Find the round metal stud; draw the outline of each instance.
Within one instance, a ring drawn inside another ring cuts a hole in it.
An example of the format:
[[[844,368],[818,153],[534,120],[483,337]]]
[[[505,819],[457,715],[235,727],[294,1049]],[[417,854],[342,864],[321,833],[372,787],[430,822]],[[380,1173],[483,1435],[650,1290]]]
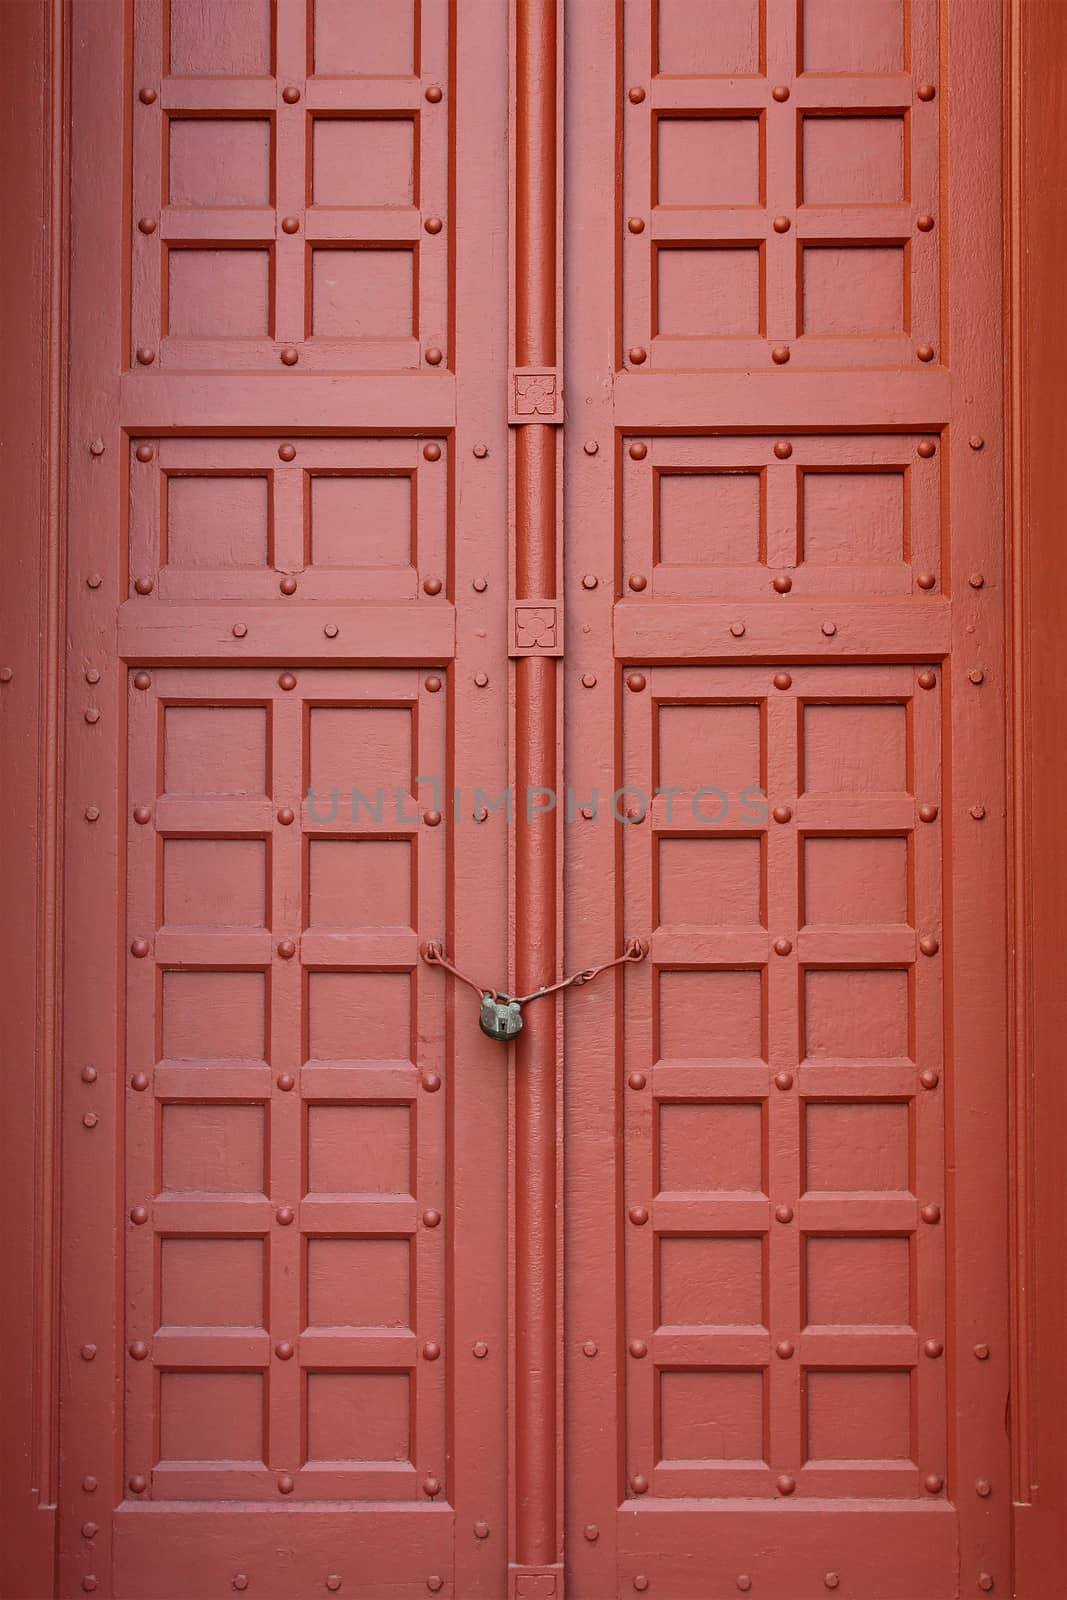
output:
[[[924,1354],[927,1358],[936,1359],[942,1355],[944,1347],[941,1341],[935,1339],[931,1339],[924,1342],[923,1347]]]
[[[130,1082],[133,1089],[137,1092],[142,1092],[146,1091],[149,1085],[149,1079],[147,1074],[141,1070],[132,1075]]]
[[[628,688],[631,692],[638,693],[643,691],[646,687],[646,677],[641,673],[635,672],[627,675],[626,682]]]
[[[936,575],[928,572],[922,572],[917,575],[916,580],[917,586],[921,589],[927,591],[933,589],[936,583]]]
[[[432,366],[439,366],[443,360],[443,353],[439,347],[429,347],[425,352],[425,359],[427,363]]]
[[[483,1540],[489,1537],[490,1529],[488,1523],[483,1520],[478,1520],[474,1525],[473,1530],[476,1538]]]
[[[924,343],[916,346],[916,356],[921,362],[928,363],[933,360],[935,351],[932,346]]]
[[[975,434],[970,436],[968,442],[971,449],[975,451],[981,451],[984,447],[984,438],[980,435]]]
[[[649,1586],[649,1581],[646,1575],[642,1574],[636,1574],[633,1580],[633,1589],[639,1592],[645,1592]]]
[[[840,1580],[838,1574],[834,1572],[827,1572],[824,1577],[824,1586],[829,1590],[836,1590],[839,1586]]]
[[[990,1574],[982,1572],[978,1575],[977,1582],[978,1588],[984,1592],[992,1591],[994,1587],[994,1579]]]
[[[488,809],[484,806],[479,806],[472,814],[475,822],[480,823],[485,822],[488,818],[489,814]]]
[[[795,1480],[793,1476],[789,1474],[781,1474],[776,1481],[776,1486],[780,1494],[788,1496],[794,1493],[796,1486]]]
[[[772,90],[772,98],[779,103],[785,103],[790,98],[790,91],[788,87],[784,85],[775,85]]]
[[[422,820],[427,827],[435,827],[440,825],[442,819],[442,815],[439,811],[433,810],[424,811]]]
[[[150,948],[149,941],[143,938],[137,938],[132,941],[130,947],[131,954],[137,959],[144,959],[149,953]]]
[[[292,1493],[295,1486],[294,1478],[289,1474],[282,1474],[278,1480],[277,1486],[280,1493],[287,1495]]]
[[[482,575],[472,580],[472,588],[479,593],[483,593],[487,590],[488,584],[488,579]]]
[[[980,1343],[975,1345],[973,1351],[975,1358],[981,1361],[985,1361],[989,1359],[990,1353],[990,1348],[988,1344]]]
[[[101,675],[98,669],[90,667],[85,672],[84,676],[87,683],[91,684],[95,684],[100,681]],[[11,675],[11,669],[4,669],[8,675],[7,682]],[[0,678],[4,674],[0,672]]]
[[[425,593],[429,596],[435,596],[441,593],[443,586],[442,580],[436,576],[429,576],[423,582],[422,586]]]
[[[775,687],[780,690],[786,690],[791,686],[792,682],[791,674],[785,671],[781,671],[775,674],[772,681]]]
[[[326,623],[323,628],[323,633],[325,637],[332,639],[338,637],[339,631],[338,625],[334,623]]]
[[[787,441],[777,441],[773,447],[773,451],[776,458],[780,460],[785,460],[790,458],[793,452],[792,444]]]
[[[436,216],[431,216],[426,218],[423,225],[426,232],[431,235],[435,236],[441,233],[443,226],[442,219]]]
[[[920,441],[917,447],[917,453],[920,458],[927,459],[933,458],[937,450],[934,441],[925,439]]]
[[[280,687],[285,691],[290,691],[296,687],[297,681],[295,675],[287,671],[281,674],[277,680]]]
[[[969,813],[974,820],[983,820],[987,814],[984,805],[980,804],[975,804],[969,808]]]
[[[278,822],[284,826],[288,826],[292,824],[295,819],[295,813],[291,807],[281,807],[276,814]]]
[[[745,635],[746,629],[744,622],[738,620],[730,624],[729,633],[736,638],[740,638]]]
[[[645,1341],[639,1339],[635,1339],[630,1342],[628,1347],[630,1355],[636,1359],[642,1359],[648,1354],[648,1347]]]
[[[128,1352],[131,1358],[136,1361],[143,1361],[148,1356],[148,1347],[144,1340],[135,1340],[128,1346]]]
[[[967,675],[970,682],[975,685],[979,685],[984,682],[984,672],[980,669],[975,668],[968,671]]]
[[[103,439],[99,436],[95,436],[90,442],[88,447],[90,455],[95,458],[101,457],[105,452],[106,447]]]
[[[629,361],[634,365],[641,365],[647,360],[647,351],[642,347],[631,347],[628,352]]]
[[[281,227],[283,232],[288,235],[295,235],[299,230],[300,224],[298,216],[288,215],[282,219]]]
[[[940,947],[938,939],[931,935],[926,935],[921,938],[919,942],[919,947],[923,955],[931,957],[937,953]]]
[[[646,1493],[648,1489],[648,1479],[642,1474],[634,1474],[631,1480],[631,1487],[633,1494],[642,1495]]]
[[[99,1530],[97,1523],[88,1521],[82,1524],[81,1531],[83,1537],[90,1540],[96,1537]]]
[[[830,620],[821,624],[821,631],[824,636],[830,638],[835,637],[837,630],[836,624]]]
[[[780,937],[774,941],[773,948],[775,953],[780,956],[786,956],[790,954],[792,950],[792,943],[788,938]]]
[[[598,1353],[598,1347],[595,1341],[588,1340],[583,1343],[582,1348],[583,1354],[588,1358],[594,1358]]]
[[[95,1492],[98,1487],[98,1481],[93,1475],[88,1475],[82,1478],[81,1487],[83,1492],[90,1493]]]
[[[145,1476],[141,1474],[133,1474],[128,1481],[128,1487],[132,1493],[138,1494],[144,1492],[147,1487],[147,1481]]]
[[[425,92],[425,98],[429,103],[434,104],[440,103],[443,97],[443,91],[439,85],[430,85]]]
[[[285,960],[291,959],[295,956],[296,950],[295,942],[290,938],[285,938],[278,942],[277,947],[277,952],[280,957]]]
[[[424,681],[424,686],[428,693],[438,693],[442,688],[442,680],[437,674],[430,674]]]
[[[918,674],[917,681],[919,687],[924,690],[932,690],[936,684],[936,673],[931,669],[925,669]]]
[[[773,346],[771,353],[771,358],[774,363],[779,365],[783,365],[789,362],[791,353],[790,348],[784,345]]]
[[[941,1207],[935,1203],[928,1203],[921,1208],[920,1215],[923,1221],[929,1224],[935,1224],[941,1220]]]
[[[98,573],[92,573],[86,577],[86,585],[92,590],[98,589],[102,583],[102,576]]]
[[[280,591],[283,595],[290,596],[296,592],[298,585],[297,578],[291,575],[287,575],[280,580],[279,585]]]
[[[97,1352],[97,1348],[95,1344],[86,1343],[82,1346],[80,1353],[83,1360],[90,1362],[95,1359]]]
[[[87,724],[94,725],[100,720],[100,712],[98,708],[94,707],[89,707],[84,714],[84,719]]]
[[[628,1215],[631,1223],[637,1226],[643,1226],[648,1222],[649,1216],[647,1208],[643,1206],[634,1206],[629,1209]]]
[[[429,1341],[423,1344],[421,1352],[423,1359],[430,1361],[435,1361],[440,1358],[441,1348],[439,1344],[433,1341]]]
[[[94,822],[98,820],[100,816],[100,810],[96,805],[91,805],[85,808],[84,815],[85,819],[90,822]]]
[[[488,686],[489,678],[487,674],[482,670],[474,674],[473,681],[477,687],[482,688]]]
[[[781,1340],[776,1346],[776,1353],[779,1358],[785,1360],[789,1359],[795,1354],[795,1347],[792,1341],[788,1340]]]
[[[641,574],[631,574],[628,580],[628,585],[631,590],[635,592],[643,592],[647,586],[647,578]]]
[[[478,1340],[472,1347],[472,1352],[476,1359],[483,1360],[488,1356],[489,1350],[488,1344],[484,1341]]]
[[[775,1086],[782,1091],[786,1091],[792,1088],[794,1080],[792,1072],[782,1070],[776,1073],[774,1077]]]
[[[635,1071],[629,1075],[627,1082],[631,1090],[638,1092],[642,1090],[646,1087],[647,1079],[645,1074],[639,1071]]]
[[[642,103],[645,98],[645,91],[643,87],[639,86],[634,86],[629,89],[628,94],[628,98],[631,104],[637,105]]]
[[[292,1359],[294,1352],[294,1346],[292,1342],[287,1340],[282,1340],[275,1347],[274,1353],[279,1360],[286,1361]]]
[[[588,591],[596,590],[598,584],[598,578],[596,574],[585,574],[582,578],[582,587]]]
[[[984,575],[976,571],[970,574],[968,581],[970,586],[976,590],[981,589],[984,585]]]
[[[439,460],[441,456],[441,446],[435,441],[431,441],[424,445],[422,453],[425,460],[429,462],[435,462]]]
[[[628,453],[633,460],[637,461],[645,459],[648,453],[648,447],[644,442],[638,441],[634,441],[629,447]]]
[[[332,1592],[336,1592],[340,1590],[342,1586],[342,1579],[340,1575],[334,1574],[329,1574],[325,1581],[325,1585],[328,1591]]]
[[[276,1211],[276,1219],[280,1226],[290,1226],[295,1219],[295,1214],[294,1209],[290,1206],[281,1206]]]
[[[141,103],[145,105],[150,105],[155,102],[157,95],[157,91],[151,87],[142,87],[139,92],[139,98]]]
[[[925,823],[931,823],[937,819],[939,813],[939,809],[937,805],[930,803],[925,803],[919,806],[918,814],[921,821]]]
[[[134,675],[133,682],[134,687],[139,690],[147,690],[151,685],[151,677],[146,671],[139,671]]]
[[[792,809],[787,805],[779,805],[774,808],[772,814],[774,820],[778,823],[783,824],[792,819]]]
[[[779,234],[786,234],[790,229],[791,225],[791,221],[789,217],[784,215],[779,215],[774,217],[772,224],[773,230]]]
[[[242,622],[237,622],[233,624],[231,631],[234,637],[240,639],[246,637],[248,632],[247,625]]]
[[[926,232],[932,231],[935,225],[934,217],[926,212],[918,216],[916,220],[916,225],[919,231]]]
[[[296,456],[296,447],[290,442],[284,442],[279,447],[277,453],[280,460],[287,463],[292,462]]]
[[[639,217],[629,217],[627,224],[628,229],[631,234],[638,235],[644,231],[645,223],[643,219]]]
[[[918,85],[916,92],[917,96],[920,101],[927,102],[931,101],[935,98],[936,90],[933,84],[927,82],[923,82]]]
[[[594,1524],[586,1524],[583,1530],[583,1534],[587,1541],[593,1543],[597,1541],[599,1537],[599,1528]]]
[[[793,1220],[794,1212],[791,1206],[782,1204],[775,1208],[775,1218],[779,1223],[786,1224]]]
[[[442,1082],[440,1075],[436,1072],[428,1071],[422,1075],[421,1081],[421,1085],[425,1092],[435,1093],[440,1090]]]
[[[82,1068],[81,1075],[82,1081],[87,1084],[91,1084],[97,1081],[98,1074],[96,1067],[90,1064]]]
[[[137,577],[134,583],[134,589],[138,594],[143,596],[151,593],[154,587],[154,581],[152,577],[146,575]]]
[[[140,825],[147,824],[151,817],[151,810],[146,806],[140,805],[135,807],[132,814],[135,822]]]
[[[595,439],[591,439],[584,442],[583,449],[588,456],[595,456],[599,450],[599,444]]]
[[[154,449],[150,444],[142,443],[135,448],[135,456],[138,461],[142,463],[150,462],[154,457]]]
[[[437,1210],[433,1208],[427,1208],[422,1214],[422,1219],[423,1225],[429,1228],[436,1228],[441,1222],[441,1213]]]
[[[780,574],[775,576],[772,582],[772,586],[776,593],[783,594],[790,593],[792,586],[792,578],[787,574]]]
[[[920,1084],[926,1089],[931,1090],[937,1087],[940,1081],[940,1075],[937,1070],[930,1068],[926,1068],[920,1074]]]
[[[88,1112],[83,1115],[82,1122],[87,1129],[91,1130],[97,1126],[99,1121],[98,1115],[94,1112]]]
[[[300,89],[294,85],[287,85],[282,92],[283,101],[287,104],[292,105],[298,103],[300,98]]]
[[[438,1575],[434,1574],[429,1576],[426,1581],[427,1589],[432,1593],[438,1593],[443,1586],[444,1580]]]
[[[295,1078],[293,1074],[288,1072],[283,1072],[278,1075],[276,1081],[278,1089],[283,1092],[291,1092],[295,1085]]]
[[[242,1573],[237,1573],[232,1580],[232,1587],[238,1591],[243,1591],[247,1589],[248,1585],[248,1576]]]
[[[991,1483],[987,1480],[983,1479],[978,1479],[975,1485],[976,1492],[980,1498],[987,1498],[991,1495],[992,1489]]]
[[[740,1592],[746,1593],[750,1591],[752,1586],[752,1581],[749,1575],[745,1574],[739,1574],[735,1581],[735,1585]]]
[[[282,364],[290,367],[296,365],[299,359],[299,352],[294,346],[286,346],[280,352],[279,358]]]

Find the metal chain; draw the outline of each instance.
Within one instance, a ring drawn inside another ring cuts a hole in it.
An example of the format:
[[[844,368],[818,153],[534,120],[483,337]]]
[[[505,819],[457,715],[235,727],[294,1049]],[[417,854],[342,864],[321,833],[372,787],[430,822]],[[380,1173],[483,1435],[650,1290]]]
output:
[[[553,994],[572,986],[582,986],[608,970],[625,963],[643,960],[648,953],[648,942],[636,938],[627,941],[623,954],[594,968],[582,969],[557,983],[542,987],[520,998],[480,984],[462,972],[447,958],[443,945],[438,942],[428,942],[420,948],[421,957],[429,964],[440,967],[468,986],[480,997],[488,995],[495,1001],[502,1004],[518,1003],[521,1007],[533,1000]]]

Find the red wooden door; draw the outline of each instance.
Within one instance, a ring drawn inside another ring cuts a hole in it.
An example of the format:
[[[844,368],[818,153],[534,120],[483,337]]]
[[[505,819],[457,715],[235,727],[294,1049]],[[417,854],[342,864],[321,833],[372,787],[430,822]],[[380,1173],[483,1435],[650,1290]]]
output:
[[[60,1593],[182,1600],[228,1593],[599,1600],[616,1595],[937,1600],[1008,1585],[1002,802],[1003,721],[1000,278],[1000,11],[994,0],[514,0],[81,0],[73,6],[68,632],[66,1097]],[[431,940],[487,985],[526,991],[610,959],[640,936],[649,959],[530,1008],[512,1050],[479,1033],[474,996],[419,959]]]

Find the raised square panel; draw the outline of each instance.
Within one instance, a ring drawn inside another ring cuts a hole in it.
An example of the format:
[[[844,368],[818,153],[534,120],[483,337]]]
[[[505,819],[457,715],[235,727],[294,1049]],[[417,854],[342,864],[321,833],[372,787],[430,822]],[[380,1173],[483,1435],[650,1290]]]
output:
[[[262,840],[234,839],[170,838],[163,840],[163,921],[167,927],[263,927],[265,916],[266,878],[266,843]]]
[[[264,1241],[251,1238],[201,1238],[165,1237],[160,1240],[160,1324],[165,1327],[262,1327],[265,1313]]]
[[[263,1192],[264,1170],[265,1107],[257,1105],[196,1104],[167,1103],[161,1109],[162,1188],[169,1192],[238,1193],[247,1194]]]
[[[659,1323],[664,1327],[759,1326],[765,1323],[764,1239],[760,1236],[669,1236],[659,1239]]]
[[[266,337],[270,334],[270,251],[263,248],[204,249],[171,247],[167,256],[167,332],[171,337],[209,338]]]
[[[813,969],[804,974],[804,1050],[809,1059],[853,1060],[909,1057],[909,989],[906,969]]]
[[[263,1377],[259,1372],[165,1371],[159,1374],[159,1445],[161,1461],[199,1464],[204,1462],[261,1463],[263,1459],[265,1414]]]
[[[409,473],[387,474],[310,474],[310,555],[313,566],[336,568],[399,568],[411,565],[413,550],[413,479]]]
[[[761,1370],[700,1369],[694,1370],[665,1370],[660,1375],[660,1430],[659,1459],[665,1463],[684,1461],[688,1462],[763,1461],[765,1451],[764,1376]]]
[[[312,251],[311,332],[314,336],[348,338],[379,338],[413,336],[415,325],[414,296],[414,251],[408,248],[330,248],[318,248]]]
[[[310,1059],[321,1061],[396,1060],[410,1058],[412,1042],[411,979],[407,972],[339,971],[319,971],[308,974],[308,1022]]]
[[[306,1434],[308,1463],[343,1463],[406,1462],[411,1454],[411,1382],[409,1373],[369,1372],[308,1372],[306,1379]]]
[[[903,793],[908,791],[908,733],[905,706],[897,704],[858,703],[854,704],[807,704],[803,709],[803,760],[804,790],[813,793]]]
[[[809,563],[833,565],[888,565],[902,562],[906,556],[905,475],[903,471],[838,470],[820,471],[805,470],[802,475],[801,513],[802,517],[802,559]]]
[[[661,1059],[711,1061],[737,1059],[758,1059],[763,1057],[762,974],[759,970],[698,969],[661,972],[659,976],[658,1052]]]
[[[903,1102],[854,1101],[850,1102],[807,1102],[804,1114],[804,1173],[808,1191],[907,1191],[909,1187],[909,1106]]]
[[[763,1192],[763,1109],[761,1103],[689,1102],[667,1102],[659,1105],[658,1187],[660,1191],[698,1192],[707,1191]]]
[[[414,776],[412,742],[413,733],[412,712],[406,707],[315,707],[310,712],[309,786],[317,797],[328,797],[335,788],[347,800],[354,788],[369,796],[381,786],[395,801],[397,788],[410,793]]]
[[[761,204],[762,188],[760,123],[758,117],[717,117],[661,117],[656,122],[658,156],[655,204],[667,207],[688,207],[755,206]]]
[[[822,836],[803,840],[803,920],[809,924],[856,925],[908,923],[907,839],[900,837],[844,837]]]
[[[905,330],[905,246],[866,246],[806,246],[802,251],[803,299],[803,333],[810,336],[849,336],[901,335]]]
[[[802,40],[803,68],[804,72],[838,74],[881,74],[902,72],[905,68],[905,0],[819,0],[803,0]]]
[[[761,254],[758,246],[723,246],[708,247],[696,246],[661,246],[655,252],[656,300],[655,333],[660,336],[683,338],[710,338],[760,335],[761,329]]]
[[[309,843],[309,889],[308,926],[317,929],[349,929],[410,926],[412,921],[412,845],[406,840],[365,839],[361,840],[311,839]],[[390,797],[382,796],[381,809],[385,815]]]
[[[164,760],[164,788],[167,793],[205,796],[264,794],[267,765],[267,713],[264,707],[198,705],[165,707]]]
[[[161,552],[161,564],[186,569],[222,569],[261,567],[268,563],[270,555],[269,484],[267,476],[172,475],[166,476]]]
[[[415,0],[390,0],[386,5],[380,0],[314,0],[312,35],[314,72],[319,75],[372,77],[412,75],[416,70]]]
[[[661,705],[658,714],[659,756],[657,782],[661,787],[674,786],[688,793],[710,787],[733,795],[748,787],[759,787],[761,780],[761,716],[758,704],[713,704]],[[706,809],[714,816],[716,795],[711,794]]]
[[[165,970],[162,975],[162,1039],[164,1056],[171,1060],[218,1059],[262,1059],[264,1052],[264,1022],[266,978],[263,972],[231,971]]]
[[[412,1176],[411,1111],[407,1105],[362,1103],[358,1104],[312,1104],[307,1107],[307,1177],[308,1193],[355,1194],[385,1193],[409,1194]]]
[[[668,76],[754,76],[762,71],[761,44],[762,0],[659,0],[656,51],[656,72]]]
[[[307,1322],[309,1327],[409,1327],[412,1315],[411,1247],[408,1240],[400,1238],[310,1238],[307,1242]]]
[[[813,1371],[806,1374],[807,1461],[909,1461],[912,1455],[911,1434],[911,1374],[903,1370],[861,1370],[853,1371]]]
[[[702,837],[665,837],[658,840],[658,920],[660,924],[741,927],[762,925],[762,850],[759,838]]]
[[[808,1326],[907,1326],[911,1324],[910,1246],[907,1237],[815,1236],[806,1240],[805,1279],[805,1315]]]
[[[689,566],[754,564],[762,560],[765,542],[765,506],[763,473],[756,471],[726,471],[710,472],[662,472],[657,475],[658,496],[656,510],[656,559],[659,564]]]
[[[266,76],[272,72],[271,26],[271,0],[227,0],[223,6],[216,0],[171,0],[165,12],[169,15],[169,43],[167,69],[174,76]]]
[[[889,204],[901,204],[906,197],[905,174],[905,124],[902,116],[808,116],[802,119],[802,200],[804,204],[825,206]]]
[[[315,205],[335,207],[401,207],[415,204],[415,125],[411,117],[317,117],[312,123],[312,200]]]
[[[214,207],[268,206],[271,202],[271,123],[265,118],[174,118],[169,121],[169,204],[173,206]]]

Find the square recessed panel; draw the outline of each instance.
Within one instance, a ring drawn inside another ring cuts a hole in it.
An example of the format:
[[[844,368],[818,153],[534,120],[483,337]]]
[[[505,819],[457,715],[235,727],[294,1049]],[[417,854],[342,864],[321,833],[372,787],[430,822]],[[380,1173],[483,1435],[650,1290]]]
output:
[[[407,1328],[412,1318],[411,1244],[406,1238],[376,1238],[310,1238],[307,1242],[307,1322],[309,1327],[376,1327]]]
[[[167,927],[260,927],[264,926],[266,887],[266,843],[262,840],[235,839],[169,838],[163,840],[163,921]]]
[[[307,1172],[308,1192],[367,1194],[376,1193],[409,1194],[412,1175],[411,1112],[409,1105],[369,1104],[313,1104],[307,1107]]]
[[[655,252],[656,298],[655,333],[659,336],[686,338],[757,336],[761,333],[761,254],[759,246],[723,246],[714,247],[692,246],[659,246]]]
[[[184,1462],[194,1466],[213,1462],[262,1464],[266,1413],[263,1375],[257,1372],[165,1371],[159,1374],[159,1446],[161,1462]]]
[[[762,0],[659,0],[658,13],[659,24],[656,45],[656,72],[670,76],[752,76],[762,71],[761,54]]]
[[[830,565],[897,564],[906,557],[905,471],[901,470],[877,471],[850,469],[802,473],[802,557],[805,562]]]
[[[312,39],[314,73],[329,76],[390,77],[410,75],[416,71],[415,0],[347,0],[313,0]]]
[[[261,972],[186,970],[165,970],[162,975],[162,1040],[164,1057],[171,1060],[220,1059],[262,1060],[265,1042],[266,975]]]
[[[760,970],[728,969],[662,971],[659,976],[658,1034],[660,1059],[701,1060],[762,1059],[764,1049],[762,1011],[762,974]]]
[[[911,1373],[905,1370],[858,1370],[854,1371],[810,1371],[806,1376],[807,1461],[911,1461]]]
[[[394,569],[412,564],[413,542],[414,480],[410,474],[381,475],[364,473],[333,475],[310,475],[310,551],[312,564],[319,567]]]
[[[752,564],[762,560],[765,513],[762,473],[756,470],[710,472],[661,472],[657,474],[658,498],[656,525],[658,563],[671,565],[710,566]]]
[[[315,971],[308,974],[308,1022],[309,1058],[320,1061],[397,1060],[410,1058],[412,1045],[411,978],[407,972],[342,971]]]
[[[853,925],[904,924],[908,922],[908,879],[907,840],[903,837],[829,837],[806,838],[803,842],[803,920],[809,924]]]
[[[760,705],[754,704],[719,704],[660,705],[658,712],[658,785],[675,786],[687,793],[713,788],[732,796],[747,788],[760,786],[762,770]],[[709,793],[704,809],[710,817],[716,814],[718,796]]]
[[[187,569],[222,569],[259,567],[268,563],[270,547],[269,518],[269,481],[265,476],[169,475],[164,479],[165,497],[162,564]]]
[[[857,205],[898,205],[906,199],[905,172],[905,122],[902,116],[806,116],[802,120],[802,199],[804,204],[826,206]]]
[[[659,1454],[660,1462],[705,1462],[719,1464],[729,1461],[761,1462],[764,1456],[764,1397],[765,1379],[762,1370],[698,1369],[694,1370],[667,1370],[660,1373]]]
[[[307,1462],[357,1464],[408,1461],[411,1451],[411,1380],[408,1372],[308,1372],[306,1378],[306,1422]]]
[[[808,704],[803,707],[803,747],[802,766],[805,790],[812,793],[906,793],[908,789],[908,727],[904,704],[844,703],[840,704]]]
[[[803,334],[810,336],[896,336],[905,332],[906,246],[848,246],[805,246],[802,253],[803,305]]]
[[[414,251],[409,248],[366,247],[362,248],[315,248],[311,254],[311,334],[317,336],[349,339],[413,337],[415,327],[414,292]]]
[[[762,924],[762,848],[758,838],[700,837],[661,837],[658,842],[658,923],[663,924],[727,927],[754,927]]]
[[[308,927],[321,930],[411,926],[412,915],[412,844],[406,840],[370,839],[357,840],[313,839],[309,840],[309,888]]]
[[[335,207],[391,207],[412,206],[415,200],[415,124],[411,117],[316,117],[312,124],[312,200],[315,205]]]
[[[265,1313],[264,1241],[251,1238],[199,1238],[165,1237],[160,1240],[160,1324],[166,1327],[262,1327]]]
[[[668,207],[688,207],[755,206],[761,204],[762,188],[760,125],[758,117],[719,117],[660,117],[656,122],[657,146],[656,205]]]
[[[761,1236],[707,1236],[685,1237],[666,1236],[659,1239],[659,1325],[672,1327],[759,1326],[765,1323],[764,1241]]]
[[[909,1106],[904,1102],[861,1101],[806,1102],[804,1113],[804,1161],[806,1189],[826,1191],[908,1191],[910,1135]]]
[[[172,118],[169,122],[169,202],[170,206],[217,207],[269,206],[271,202],[271,123],[265,118]]]
[[[265,1109],[262,1105],[182,1104],[165,1103],[161,1108],[162,1189],[171,1192],[234,1193],[262,1193],[264,1174]]]
[[[387,802],[396,802],[398,788],[410,793],[413,780],[412,713],[409,707],[378,706],[312,707],[309,716],[309,786],[321,800],[320,813],[325,814],[329,797],[336,788],[344,804],[349,805],[353,788],[370,797],[381,787]]]
[[[903,969],[814,969],[804,973],[804,1051],[809,1059],[859,1060],[909,1057],[909,997],[908,972]]]
[[[668,1102],[658,1105],[658,1168],[659,1190],[691,1192],[708,1191],[759,1192],[763,1190],[764,1155],[763,1144],[763,1109],[761,1103],[697,1102]]]
[[[266,76],[272,72],[271,27],[271,0],[227,0],[224,6],[217,0],[171,0],[165,14],[169,12],[169,73],[176,76]]]
[[[270,335],[270,251],[263,248],[204,249],[171,247],[167,255],[167,333],[173,337],[206,338],[262,338]]]
[[[199,705],[195,706],[166,706],[164,714],[164,788],[167,793],[204,796],[217,795],[263,795],[267,772],[267,712],[265,707]]]
[[[881,1236],[815,1236],[807,1238],[804,1275],[806,1292],[805,1317],[809,1326],[909,1326],[911,1321],[910,1250],[908,1237]]]
[[[802,50],[804,72],[838,74],[885,74],[905,71],[905,0],[812,0],[803,0]]]

